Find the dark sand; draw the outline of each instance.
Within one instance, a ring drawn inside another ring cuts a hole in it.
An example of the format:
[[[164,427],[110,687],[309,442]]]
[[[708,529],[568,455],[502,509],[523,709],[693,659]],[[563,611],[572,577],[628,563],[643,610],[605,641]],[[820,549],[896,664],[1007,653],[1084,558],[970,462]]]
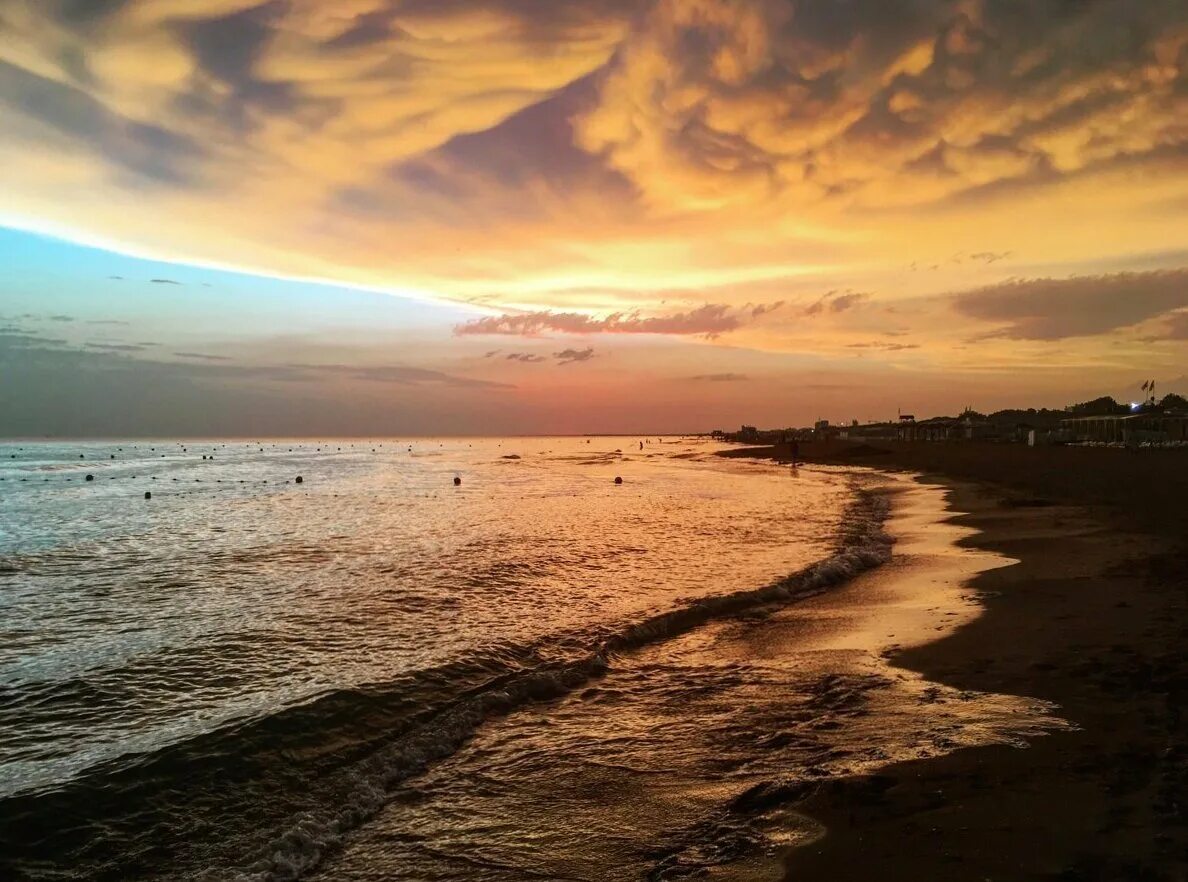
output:
[[[824,837],[787,855],[788,880],[1188,880],[1188,726],[1183,715],[1188,693],[1188,454],[1182,451],[1136,451],[967,444],[800,444],[801,460],[915,471],[953,487],[952,507],[968,513],[955,522],[981,530],[965,543],[1019,559],[1019,564],[985,572],[972,582],[985,606],[984,614],[936,642],[899,652],[893,662],[959,689],[1026,695],[1052,701],[1079,729],[1035,738],[1027,750],[997,746],[961,750],[943,757],[894,765],[873,776],[824,785],[797,806],[828,829]],[[787,448],[734,449],[729,455],[788,459]]]

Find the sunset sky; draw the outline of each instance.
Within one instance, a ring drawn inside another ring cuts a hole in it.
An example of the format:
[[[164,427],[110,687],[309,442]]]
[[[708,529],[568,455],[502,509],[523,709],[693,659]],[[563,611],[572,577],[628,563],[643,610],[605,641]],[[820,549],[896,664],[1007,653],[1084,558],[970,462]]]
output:
[[[1181,0],[86,0],[0,0],[0,434],[280,434],[653,432],[875,418],[1016,406],[1057,406],[1100,394],[1135,398],[1144,379],[1188,395],[1188,5]]]

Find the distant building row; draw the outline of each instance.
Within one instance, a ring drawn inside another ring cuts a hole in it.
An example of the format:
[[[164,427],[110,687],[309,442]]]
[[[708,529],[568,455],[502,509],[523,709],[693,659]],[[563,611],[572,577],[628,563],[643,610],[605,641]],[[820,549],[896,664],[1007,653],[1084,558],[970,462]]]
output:
[[[742,426],[738,433],[715,431],[713,436],[745,443],[777,443],[795,440],[822,440],[832,438],[852,440],[920,442],[952,442],[975,441],[1007,443],[1104,443],[1139,444],[1188,443],[1188,413],[1152,410],[1144,412],[1118,415],[1070,417],[1059,421],[1059,428],[1036,426],[1021,422],[1010,424],[981,419],[974,415],[958,417],[938,417],[917,421],[910,415],[904,415],[898,421],[860,424],[856,420],[847,426],[831,425],[827,420],[818,421],[812,429],[760,430],[753,426]]]

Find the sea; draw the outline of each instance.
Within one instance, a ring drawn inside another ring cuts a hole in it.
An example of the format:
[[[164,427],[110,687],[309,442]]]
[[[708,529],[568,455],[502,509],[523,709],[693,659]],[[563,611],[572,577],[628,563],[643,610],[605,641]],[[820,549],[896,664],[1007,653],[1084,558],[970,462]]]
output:
[[[864,470],[784,465],[715,455],[726,446],[700,437],[15,441],[0,443],[0,879],[272,882],[276,880],[779,880],[779,854],[822,831],[795,811],[796,797],[814,783],[976,743],[1022,743],[1048,725],[1051,709],[1020,697],[958,694],[893,666],[884,650],[895,640],[845,639],[848,609],[864,606],[863,580],[896,558],[895,494],[928,492],[940,513],[944,492]],[[977,614],[977,599],[954,583],[923,606],[939,631]]]

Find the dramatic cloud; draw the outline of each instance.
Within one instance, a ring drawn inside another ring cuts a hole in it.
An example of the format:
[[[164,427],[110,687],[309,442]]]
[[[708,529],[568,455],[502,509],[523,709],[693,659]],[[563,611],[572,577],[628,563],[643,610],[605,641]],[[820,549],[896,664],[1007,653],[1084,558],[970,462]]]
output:
[[[714,336],[741,328],[746,319],[757,317],[778,307],[754,307],[735,310],[723,304],[708,304],[688,312],[657,316],[644,316],[639,313],[613,313],[601,318],[578,313],[540,312],[484,317],[456,326],[455,333],[459,335],[500,335],[537,336],[548,333],[581,335],[590,334],[658,334],[684,336],[693,335]]]
[[[827,199],[868,206],[926,202],[1005,183],[1040,185],[1113,162],[1152,158],[1185,141],[1182,53],[1188,9],[1173,0],[1135,4],[1118,0],[1091,3],[1039,0],[1023,4],[1006,0],[815,3],[658,0],[621,52],[602,86],[600,102],[578,120],[579,141],[589,150],[600,151],[656,204],[701,209],[783,194],[807,205]]]
[[[838,362],[877,405],[879,363],[910,362],[912,379],[949,395],[953,371],[1020,378],[1024,364],[1076,377],[1091,363],[1144,372],[1180,357],[1188,166],[1188,7],[1180,0],[185,0],[0,0],[0,224],[95,246],[72,281],[32,303],[25,273],[8,273],[0,298],[21,297],[22,333],[75,333],[89,321],[134,320],[121,339],[158,339],[176,380],[337,385],[373,402],[420,388],[426,399],[489,392],[468,376],[521,377],[538,415],[552,389],[611,390],[614,376],[732,408],[768,392],[709,376],[797,377]],[[368,327],[352,288],[393,295],[410,320]],[[72,339],[80,364],[148,363],[134,351],[92,350]],[[220,268],[252,268],[272,280],[237,278],[205,290]],[[642,393],[627,406],[618,388],[610,407],[673,408]],[[51,344],[28,340],[8,347],[43,356]],[[105,249],[150,260],[99,261]],[[76,315],[78,324],[49,325],[48,313]],[[423,369],[384,364],[396,351]],[[334,282],[315,294],[294,280]],[[593,358],[584,369],[543,369]],[[30,246],[29,264],[52,251]]]
[[[910,242],[921,267],[940,267],[953,253],[969,253],[968,267],[999,265],[1052,229],[1065,229],[1062,259],[1084,258],[1108,242],[1119,250],[1180,244],[1153,202],[1185,199],[1188,9],[1179,0],[901,0],[551,0],[211,0],[122,0],[95,2],[9,0],[0,16],[0,177],[7,218],[103,237],[157,254],[334,279],[515,309],[656,312],[661,289],[739,307],[745,302],[709,290],[795,276],[808,268],[891,260]],[[1116,228],[1076,235],[1058,221],[1079,221],[1083,202],[1108,202]],[[994,216],[976,229],[946,223],[947,214],[977,202]],[[1031,192],[1061,193],[1040,212],[1019,208]]]
[[[1140,273],[1123,273],[1055,279],[1017,280],[956,295],[953,302],[956,310],[965,316],[1002,325],[984,336],[1024,340],[1049,340],[1096,335],[1131,326],[1188,305],[1188,269]]]

